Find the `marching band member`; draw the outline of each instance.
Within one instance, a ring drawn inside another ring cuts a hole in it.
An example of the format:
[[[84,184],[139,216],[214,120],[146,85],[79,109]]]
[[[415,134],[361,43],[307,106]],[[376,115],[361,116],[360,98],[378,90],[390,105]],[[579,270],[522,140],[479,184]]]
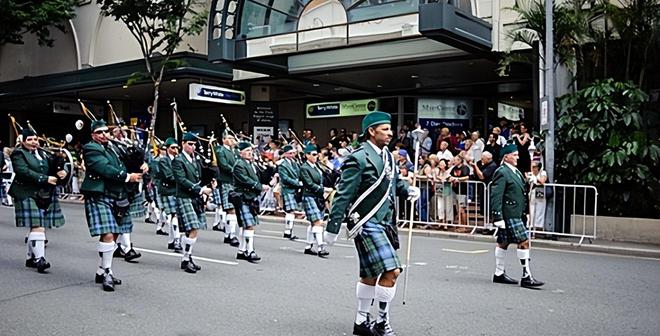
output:
[[[161,210],[165,216],[165,220],[168,225],[168,249],[174,250],[175,252],[179,252],[183,250],[181,246],[179,225],[177,215],[176,188],[176,183],[172,167],[172,162],[179,154],[179,146],[174,138],[170,137],[165,140],[164,145],[166,149],[166,154],[158,162],[158,175],[160,199],[162,207]]]
[[[237,160],[236,146],[237,142],[234,136],[225,130],[223,134],[223,145],[215,148],[218,165],[217,185],[215,194],[217,207],[216,211],[221,222],[215,224],[214,229],[223,224],[223,217],[226,224],[224,226],[224,242],[233,247],[237,247],[241,244],[236,236],[237,222],[236,212],[233,205],[228,198],[229,192],[234,191],[232,171]]]
[[[293,235],[293,229],[295,217],[295,211],[299,210],[296,198],[296,191],[302,186],[302,182],[299,180],[300,166],[295,160],[296,150],[292,145],[287,145],[283,147],[283,154],[284,158],[278,167],[278,174],[280,178],[281,190],[281,195],[284,207],[285,215],[285,228],[283,237],[293,240],[298,238]]]
[[[326,257],[330,254],[326,249],[326,245],[323,238],[323,234],[324,230],[323,221],[325,206],[323,179],[322,172],[316,165],[318,158],[318,152],[315,146],[311,145],[307,145],[304,151],[307,161],[301,166],[300,173],[300,179],[303,184],[303,205],[307,218],[310,223],[307,229],[307,240],[308,246],[304,249],[304,254],[317,255],[320,257]],[[317,252],[312,251],[315,243],[317,247]]]

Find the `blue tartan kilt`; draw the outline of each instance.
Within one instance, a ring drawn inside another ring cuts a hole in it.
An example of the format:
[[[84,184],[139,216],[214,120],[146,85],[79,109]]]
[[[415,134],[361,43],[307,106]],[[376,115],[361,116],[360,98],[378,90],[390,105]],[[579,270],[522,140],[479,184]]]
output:
[[[230,183],[222,182],[220,182],[219,186],[221,195],[219,199],[220,199],[220,204],[224,210],[229,210],[234,209],[234,205],[230,202],[228,198],[229,192],[234,190],[234,186]]]
[[[145,200],[144,198],[144,194],[141,192],[137,194],[129,201],[131,201],[130,206],[130,215],[134,218],[144,218],[146,215],[146,208],[144,205]]]
[[[505,245],[508,244],[518,244],[528,240],[527,230],[525,224],[522,219],[516,218],[518,219],[505,219],[506,227],[503,229],[499,229],[497,235],[497,243]]]
[[[246,202],[242,202],[240,206],[237,210],[237,218],[239,227],[243,228],[248,227],[259,225],[258,215]]]
[[[160,205],[162,205],[158,208],[166,214],[166,215],[170,215],[171,214],[176,215],[177,213],[177,206],[176,197],[173,195],[166,196],[162,195],[160,195]]]
[[[295,197],[295,193],[282,193],[281,195],[284,207],[284,211],[287,212],[291,212],[299,210],[298,204],[296,199]]]
[[[115,216],[116,209],[115,200],[103,195],[98,196],[85,196],[85,212],[90,233],[92,237],[108,233],[113,233],[117,234],[122,233],[131,233],[133,226],[131,217],[129,213],[127,213],[122,217]]]
[[[307,219],[312,223],[313,223],[324,218],[324,214],[318,207],[317,203],[313,197],[305,196],[303,199],[303,206]]]
[[[161,204],[160,194],[158,190],[157,184],[156,184],[152,182],[151,186],[147,191],[149,195],[149,198],[154,202],[156,207],[159,209],[163,208],[162,207],[162,202]]]
[[[188,232],[194,229],[198,230],[201,229],[206,229],[206,217],[204,213],[198,215],[195,211],[192,202],[191,198],[184,198],[180,197],[176,199],[176,203],[177,215],[180,230],[184,232]]]
[[[15,199],[14,201],[16,225],[18,227],[29,227],[34,228],[41,227],[49,229],[63,226],[65,222],[63,214],[56,194],[52,193],[51,202],[52,202],[46,210],[39,209],[33,198],[28,198],[21,200]]]
[[[359,272],[361,278],[375,278],[385,272],[403,268],[402,267],[396,252],[396,251],[390,242],[385,232],[385,228],[380,224],[369,221],[363,225],[361,233],[355,239],[355,244],[359,259]]]

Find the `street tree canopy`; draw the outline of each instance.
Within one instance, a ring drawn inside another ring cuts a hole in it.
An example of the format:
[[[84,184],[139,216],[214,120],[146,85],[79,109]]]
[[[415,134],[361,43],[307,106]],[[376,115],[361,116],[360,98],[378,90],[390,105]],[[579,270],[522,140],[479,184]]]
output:
[[[19,0],[0,0],[0,16],[2,23],[0,26],[0,45],[9,44],[24,44],[24,34],[35,34],[40,45],[52,46],[54,41],[51,37],[50,30],[53,26],[61,31],[65,30],[65,22],[75,16],[75,7],[78,3],[78,0],[43,0],[39,1]]]

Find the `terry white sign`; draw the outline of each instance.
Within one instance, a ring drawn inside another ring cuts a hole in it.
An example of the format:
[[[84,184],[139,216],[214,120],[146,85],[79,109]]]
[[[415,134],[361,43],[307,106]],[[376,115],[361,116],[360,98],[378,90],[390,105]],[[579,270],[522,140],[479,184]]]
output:
[[[243,91],[234,90],[195,83],[191,83],[189,86],[189,100],[195,100],[206,101],[218,103],[230,104],[245,105],[246,101],[246,97]]]
[[[473,103],[471,100],[451,99],[432,99],[420,98],[418,101],[418,119],[444,119],[453,120],[458,119],[469,120],[473,109]]]

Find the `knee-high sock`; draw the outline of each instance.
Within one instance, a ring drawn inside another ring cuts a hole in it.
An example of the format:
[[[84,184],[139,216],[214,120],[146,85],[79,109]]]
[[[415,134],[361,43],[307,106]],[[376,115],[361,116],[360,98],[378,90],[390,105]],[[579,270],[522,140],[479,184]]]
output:
[[[198,238],[190,238],[186,236],[182,236],[182,244],[184,249],[183,256],[182,260],[187,261],[188,259],[189,261],[192,254],[193,246]]]
[[[32,249],[32,245],[30,241],[28,240],[26,244],[27,248],[26,257],[26,259],[33,259],[34,257],[33,251]],[[28,235],[29,237],[29,233],[28,231]]]
[[[318,249],[320,250],[324,244],[323,237],[324,228],[321,226],[314,226],[312,229],[312,233],[316,243]]]
[[[507,249],[503,249],[498,246],[496,246],[495,251],[495,258],[496,266],[495,275],[499,276],[505,272],[504,261]]]
[[[237,216],[236,214],[227,214],[226,217],[227,224],[225,227],[225,237],[229,237],[230,238],[236,236]]]
[[[306,240],[308,244],[308,248],[312,248],[315,241],[314,236],[312,232],[313,231],[313,227],[311,223],[310,226],[309,224],[306,231],[307,235]]]
[[[111,273],[111,269],[113,257],[113,253],[116,247],[115,242],[98,242],[97,249],[100,258],[99,263],[99,269],[97,270],[97,274]]]
[[[28,236],[28,244],[32,245],[31,249],[34,257],[34,259],[38,259],[44,257],[45,251],[44,245],[45,239],[45,232],[30,232]]]
[[[530,257],[530,250],[528,249],[522,249],[518,248],[517,251],[518,258],[519,258],[523,269],[523,273],[522,277],[524,278],[532,275],[531,274],[531,273],[529,265]]]
[[[226,223],[226,214],[222,208],[221,206],[218,206],[215,211],[214,225],[216,225],[220,227],[224,227]]]
[[[162,230],[164,223],[161,219],[161,213],[160,209],[157,208],[154,203],[153,211],[157,225],[157,230]]]
[[[379,305],[379,313],[377,318],[377,322],[389,321],[389,306],[395,295],[396,291],[396,284],[392,287],[384,287],[376,284],[375,293],[375,299]]]
[[[172,243],[176,237],[174,235],[174,215],[170,214],[168,214],[166,218],[166,222],[168,223],[168,243]]]
[[[287,213],[285,216],[285,233],[289,234],[293,232],[292,231],[294,224],[295,215],[292,213]]]
[[[246,244],[247,253],[254,251],[254,230],[244,230],[244,232],[243,233]]]
[[[368,320],[370,309],[373,301],[375,297],[375,286],[371,286],[358,281],[356,288],[356,294],[358,306],[357,307],[357,311],[355,323],[360,324],[363,322]]]
[[[127,253],[132,247],[131,246],[131,242],[130,233],[123,233],[119,235],[117,239],[120,246],[122,248],[123,252]]]
[[[181,238],[180,237],[180,233],[178,223],[178,217],[174,215],[169,215],[172,216],[170,227],[171,227],[171,233],[169,239],[171,239],[170,243],[176,241]]]
[[[246,247],[245,234],[244,236],[245,231],[244,228],[239,228],[239,232],[238,237],[240,244],[238,248],[239,252],[244,252],[246,251]]]

